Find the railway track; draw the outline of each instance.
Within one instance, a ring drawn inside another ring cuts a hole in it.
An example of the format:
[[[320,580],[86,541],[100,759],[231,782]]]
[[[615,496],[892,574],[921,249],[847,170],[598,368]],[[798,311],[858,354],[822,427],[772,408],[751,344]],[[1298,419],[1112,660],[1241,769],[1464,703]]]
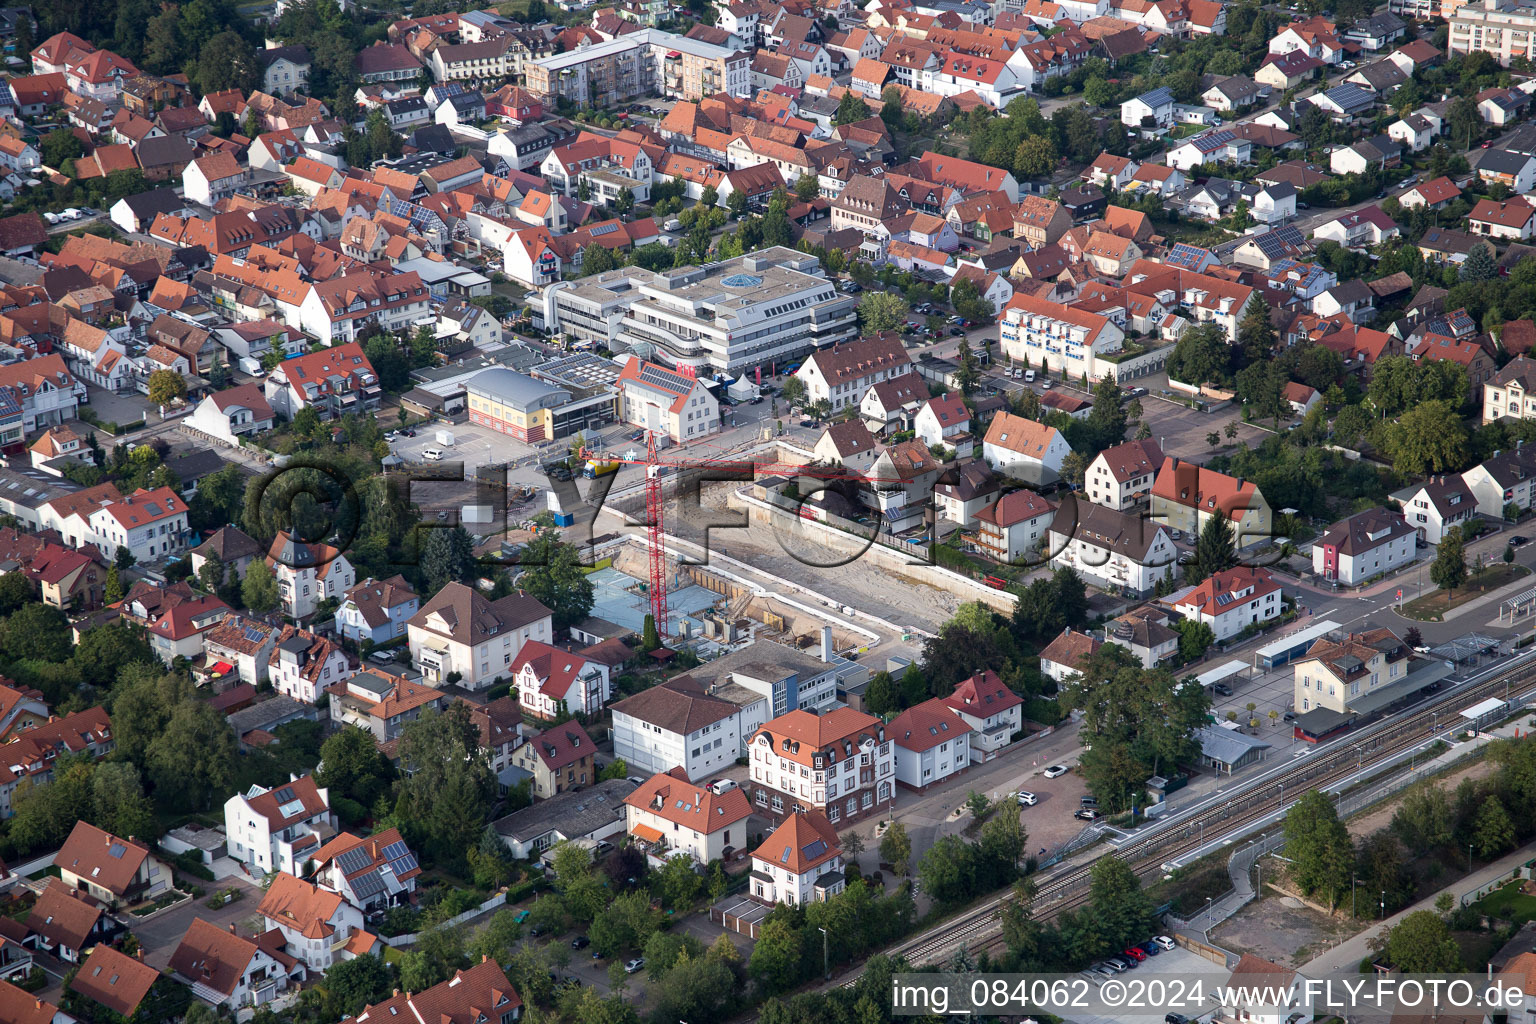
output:
[[[1172,859],[1204,847],[1207,843],[1242,835],[1247,827],[1283,806],[1285,792],[1296,794],[1330,785],[1392,757],[1453,724],[1459,711],[1483,698],[1523,690],[1536,681],[1536,650],[1503,671],[1430,701],[1400,718],[1383,721],[1277,775],[1253,781],[1225,802],[1109,854],[1135,866],[1138,876],[1160,871]],[[1008,896],[995,898],[934,930],[885,951],[890,956],[904,958],[915,966],[930,963],[964,946],[975,952],[978,939],[992,945],[999,927],[999,911]],[[1040,882],[1031,905],[1036,919],[1046,920],[1087,901],[1092,866],[1091,862],[1063,870]]]

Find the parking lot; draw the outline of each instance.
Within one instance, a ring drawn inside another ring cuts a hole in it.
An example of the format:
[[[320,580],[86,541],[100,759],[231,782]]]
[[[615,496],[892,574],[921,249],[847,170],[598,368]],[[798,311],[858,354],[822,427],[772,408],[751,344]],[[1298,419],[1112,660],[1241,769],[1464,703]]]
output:
[[[1182,982],[1193,988],[1197,982],[1203,982],[1205,991],[1226,983],[1230,973],[1224,968],[1182,947],[1150,957],[1131,970],[1116,976],[1114,980],[1127,988],[1127,996],[1148,996],[1147,1008],[1139,1013],[1124,1011],[1115,1014],[1065,1013],[1065,1019],[1082,1024],[1121,1024],[1128,1019],[1155,1022],[1162,1021],[1166,1012],[1176,1008],[1170,1005],[1157,1005],[1165,998],[1153,998],[1162,986],[1150,986],[1144,990],[1140,987],[1154,978],[1169,985],[1164,991],[1175,995],[1182,990],[1177,983]],[[1208,1004],[1198,1011],[1187,1005],[1177,1007],[1176,1011],[1193,1020],[1212,1014],[1219,1008],[1207,999]],[[1109,979],[1094,978],[1089,984],[1096,989]]]
[[[1141,399],[1144,419],[1165,455],[1203,463],[1229,445],[1238,444],[1255,448],[1269,433],[1242,421],[1240,409],[1234,405],[1209,413],[1203,413],[1179,403],[1162,399],[1155,388],[1150,388],[1151,393]],[[1228,424],[1236,422],[1238,431],[1235,441],[1226,438],[1225,429]],[[1220,444],[1213,449],[1206,437],[1212,430],[1220,435]]]

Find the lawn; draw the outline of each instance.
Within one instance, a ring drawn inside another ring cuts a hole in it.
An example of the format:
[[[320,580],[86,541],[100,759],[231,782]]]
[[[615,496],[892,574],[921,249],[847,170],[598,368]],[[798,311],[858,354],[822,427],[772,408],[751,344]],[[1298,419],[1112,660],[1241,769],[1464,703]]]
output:
[[[1519,925],[1536,919],[1536,897],[1522,892],[1520,882],[1516,881],[1490,893],[1472,905],[1479,912],[1492,918],[1511,921]]]
[[[1444,613],[1470,601],[1474,600],[1519,578],[1530,574],[1528,570],[1519,565],[1499,564],[1488,569],[1481,576],[1469,579],[1466,585],[1452,592],[1438,590],[1403,605],[1402,614],[1406,617],[1423,621],[1442,621]]]

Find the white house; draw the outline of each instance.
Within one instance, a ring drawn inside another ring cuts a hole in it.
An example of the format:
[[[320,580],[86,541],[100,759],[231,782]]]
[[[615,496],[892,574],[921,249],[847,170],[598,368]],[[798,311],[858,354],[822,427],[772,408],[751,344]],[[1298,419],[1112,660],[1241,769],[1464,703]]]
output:
[[[933,698],[903,711],[887,725],[887,735],[895,745],[896,782],[908,788],[921,791],[965,771],[971,763],[970,736],[972,727],[952,711],[941,698]]]
[[[1450,527],[1466,525],[1478,512],[1476,497],[1459,474],[1437,476],[1395,492],[1391,496],[1401,504],[1406,522],[1416,530],[1419,537],[1430,544],[1438,544]]]
[[[242,168],[231,153],[221,150],[213,154],[195,159],[186,166],[182,174],[183,193],[187,200],[212,208],[248,183],[249,175],[246,169]]]
[[[1093,634],[1067,627],[1041,651],[1039,658],[1041,673],[1059,683],[1064,683],[1081,672],[1086,662],[1102,646],[1102,642]]]
[[[306,775],[272,788],[253,785],[245,793],[232,796],[224,804],[224,817],[229,857],[246,865],[258,876],[277,871],[304,874],[309,856],[317,851],[336,823],[328,802],[328,790],[317,786],[312,776]]]
[[[624,422],[669,438],[674,444],[691,441],[720,431],[721,423],[718,401],[700,379],[654,363],[633,359],[623,368],[618,381],[621,417]]]
[[[1515,449],[1498,452],[1482,463],[1464,472],[1461,477],[1464,485],[1471,489],[1476,500],[1478,513],[1497,519],[1504,518],[1504,508],[1512,503],[1524,513],[1536,505],[1536,445],[1530,450],[1521,445]]]
[[[1146,118],[1152,118],[1152,124],[1148,127],[1167,128],[1172,125],[1174,117],[1175,99],[1167,87],[1160,87],[1121,103],[1121,120],[1124,125],[1138,128],[1143,127]]]
[[[1218,642],[1240,634],[1249,625],[1259,625],[1277,618],[1281,612],[1282,587],[1264,570],[1241,566],[1214,574],[1172,601],[1174,610],[1185,617],[1211,626]]]
[[[940,699],[949,709],[970,727],[969,744],[972,761],[977,763],[992,759],[1008,747],[1022,728],[1022,698],[1007,687],[993,670],[988,669],[960,682],[949,696]]]
[[[685,677],[679,677],[615,703],[612,707],[614,752],[634,773],[658,775],[681,767],[688,779],[704,779],[733,764],[741,754],[740,707],[735,703],[706,693],[700,685]]]
[[[930,399],[921,407],[914,421],[915,434],[931,448],[941,445],[954,446],[958,437],[970,433],[970,415],[959,392],[953,392],[943,397]]]
[[[518,705],[525,714],[544,719],[554,719],[564,712],[575,715],[594,715],[600,712],[610,697],[609,666],[599,661],[587,659],[577,652],[558,648],[544,642],[532,640],[525,644],[511,666],[511,674],[518,697]]]
[[[720,793],[692,784],[679,766],[668,772],[653,775],[625,798],[626,831],[654,860],[663,861],[680,854],[686,855],[702,868],[745,850],[751,808],[745,792],[734,784]]]
[[[168,966],[173,976],[187,985],[198,999],[213,1006],[237,1009],[270,1003],[288,988],[290,981],[302,980],[306,973],[303,965],[295,965],[291,970],[278,957],[283,954],[278,942],[267,945],[211,923],[201,917],[194,917],[184,937],[171,956]],[[99,945],[98,950],[110,948]]]
[[[354,569],[341,551],[333,546],[297,541],[287,531],[280,531],[274,539],[266,559],[278,585],[282,610],[293,619],[303,619],[313,614],[320,602],[327,600],[341,601],[356,582]]]
[[[125,548],[138,562],[152,562],[184,550],[190,535],[187,504],[171,487],[160,487],[152,490],[140,489],[122,500],[101,506],[90,513],[87,519],[88,538],[107,559],[114,558],[118,547]]]
[[[341,895],[303,880],[286,871],[279,871],[273,879],[257,910],[269,927],[278,929],[284,938],[286,952],[306,965],[310,971],[325,972],[336,962],[353,958],[361,953],[382,953],[382,943],[364,929],[364,911],[343,899]]]
[[[274,689],[302,703],[312,704],[320,698],[326,687],[350,677],[354,671],[348,655],[332,640],[286,624],[275,642],[268,661],[268,678]]]
[[[752,854],[753,864],[751,895],[760,902],[771,905],[780,902],[793,906],[823,901],[845,889],[842,855],[835,828],[826,816],[815,810],[792,813]]]
[[[458,582],[450,582],[406,623],[410,652],[427,685],[444,686],[451,674],[467,689],[482,690],[511,677],[511,665],[525,644],[531,641],[551,642],[552,636],[552,613],[540,601],[521,591],[492,601],[474,588]]]
[[[1297,208],[1297,191],[1290,182],[1267,183],[1253,196],[1251,212],[1255,220],[1271,227],[1287,222],[1296,216]]]
[[[1149,498],[1156,474],[1165,456],[1156,441],[1150,439],[1129,441],[1100,452],[1085,472],[1083,492],[1092,502],[1115,510],[1124,511]]]
[[[983,441],[983,457],[995,470],[1006,475],[1030,476],[1042,468],[1058,471],[1071,448],[1056,428],[1000,410],[993,417]]]
[[[416,887],[416,879],[421,873],[419,862],[396,828],[392,827],[367,837],[343,833],[324,845],[314,858],[316,883],[339,894],[349,903],[365,911],[409,903]]]
[[[1256,1002],[1245,1005],[1223,1006],[1220,1015],[1223,1019],[1244,1021],[1250,1024],[1287,1024],[1291,1021],[1312,1019],[1313,1013],[1310,985],[1294,971],[1264,960],[1252,954],[1244,954],[1232,971],[1224,991],[1228,995],[1269,993],[1284,996],[1271,1005]]]
[[[916,372],[896,332],[885,332],[879,335],[841,343],[815,351],[806,358],[794,375],[805,385],[807,402],[827,401],[834,412],[861,401],[871,386],[886,379]]]
[[[366,579],[349,590],[337,609],[334,627],[338,634],[359,643],[370,639],[375,645],[387,642],[405,634],[407,622],[419,611],[419,598],[401,574],[382,581]]]
[[[1413,561],[1416,553],[1415,529],[1406,522],[1402,514],[1378,508],[1356,514],[1331,525],[1313,545],[1312,554],[1313,571],[1321,578],[1349,585],[1354,585],[1395,570]]]
[[[1387,127],[1388,136],[1410,151],[1416,153],[1429,148],[1441,131],[1441,118],[1426,111],[1415,111],[1395,121]]]
[[[1050,528],[1047,542],[1052,568],[1071,567],[1090,582],[1111,591],[1141,596],[1150,592],[1160,580],[1171,577],[1176,557],[1176,550],[1165,529],[1153,521],[1076,499],[1076,495],[1068,495],[1059,508]]]
[[[247,383],[212,393],[202,400],[184,422],[188,426],[232,446],[238,446],[242,437],[271,429],[274,423],[274,414],[258,383]]]
[[[967,541],[970,546],[998,562],[1014,564],[1045,547],[1047,534],[1056,512],[1056,506],[1032,490],[1018,489],[1004,494],[995,502],[975,514],[977,532]]]

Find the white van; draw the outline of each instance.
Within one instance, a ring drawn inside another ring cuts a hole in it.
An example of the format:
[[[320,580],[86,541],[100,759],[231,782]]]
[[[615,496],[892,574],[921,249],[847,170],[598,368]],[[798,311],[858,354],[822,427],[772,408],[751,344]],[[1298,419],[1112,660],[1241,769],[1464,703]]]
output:
[[[1035,379],[1035,370],[1028,370],[1024,372],[1023,379],[1027,382],[1033,382]]]
[[[433,447],[429,447],[422,450],[422,456],[425,460],[432,461],[440,461],[444,459],[444,454],[440,449]]]

